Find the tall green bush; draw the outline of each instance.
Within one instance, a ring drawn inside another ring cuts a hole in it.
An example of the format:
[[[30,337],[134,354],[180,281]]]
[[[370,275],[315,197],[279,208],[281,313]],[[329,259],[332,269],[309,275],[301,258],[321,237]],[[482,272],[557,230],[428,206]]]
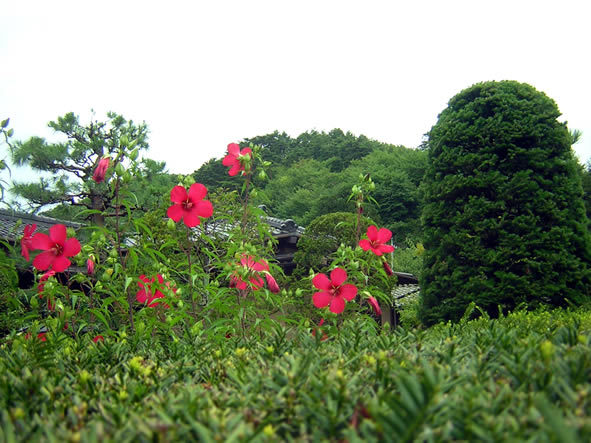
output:
[[[522,304],[532,307],[540,304],[563,305],[587,301],[591,285],[589,267],[591,259],[590,241],[577,162],[571,149],[572,140],[566,125],[557,120],[560,113],[554,101],[531,86],[513,81],[477,83],[452,98],[429,134],[429,163],[423,183],[425,203],[422,215],[426,250],[422,275],[422,320],[428,325],[445,319],[458,320],[472,300],[493,315],[499,308],[510,309]]]

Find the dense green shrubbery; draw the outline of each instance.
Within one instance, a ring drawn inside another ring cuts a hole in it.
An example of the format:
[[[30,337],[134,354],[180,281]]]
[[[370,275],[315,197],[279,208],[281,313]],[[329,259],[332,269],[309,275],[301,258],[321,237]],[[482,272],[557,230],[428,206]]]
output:
[[[485,317],[456,324],[441,324],[425,331],[378,331],[374,322],[361,318],[344,323],[339,330],[325,328],[331,338],[322,342],[322,331],[314,336],[303,327],[286,330],[278,324],[249,345],[236,338],[213,337],[210,330],[194,329],[179,339],[151,330],[127,336],[121,331],[105,337],[105,341],[94,344],[89,336],[70,337],[55,323],[45,342],[12,335],[0,347],[0,441],[123,441],[137,440],[267,441],[286,440],[309,441],[422,441],[463,440],[510,441],[523,440],[576,442],[591,433],[591,336],[591,311],[559,311],[519,312],[492,321]]]
[[[340,245],[351,246],[356,246],[356,222],[357,218],[355,214],[346,212],[337,212],[324,215],[317,218],[307,227],[305,232],[298,243],[298,249],[293,260],[297,264],[296,275],[306,275],[310,269],[317,271],[325,270],[330,262],[330,256],[335,253]],[[360,231],[364,234],[370,225],[375,224],[372,220],[366,217],[360,217]]]
[[[424,178],[425,205],[423,210],[425,255],[421,286],[423,295],[422,318],[427,325],[448,319],[457,320],[470,302],[474,301],[493,315],[501,304],[504,309],[511,309],[523,303],[531,307],[543,304],[563,306],[588,300],[591,288],[590,268],[591,247],[577,162],[571,149],[572,138],[565,124],[556,121],[560,114],[554,101],[530,86],[512,81],[478,83],[452,98],[429,135],[429,165]]]

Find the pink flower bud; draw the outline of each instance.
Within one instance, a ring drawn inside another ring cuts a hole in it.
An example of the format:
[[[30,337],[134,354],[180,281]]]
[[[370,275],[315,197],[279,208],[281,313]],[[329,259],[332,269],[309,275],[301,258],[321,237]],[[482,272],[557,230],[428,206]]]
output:
[[[373,296],[371,296],[368,298],[368,302],[374,311],[374,312],[377,316],[381,316],[381,314],[382,312],[378,302]]]
[[[280,289],[276,281],[270,274],[266,273],[265,272],[265,276],[269,290],[274,293],[279,293]]]
[[[108,169],[110,161],[110,157],[103,157],[99,162],[93,174],[93,180],[98,183],[103,182],[105,178],[106,173]]]
[[[387,262],[385,261],[383,261],[383,266],[385,271],[388,276],[392,276],[393,274],[393,272],[391,268]]]
[[[93,260],[90,258],[88,259],[87,260],[87,274],[89,275],[93,275],[94,273],[95,268],[95,264]]]
[[[94,343],[98,343],[99,341],[103,341],[104,343],[104,337],[102,335],[98,335],[94,337],[93,340]]]

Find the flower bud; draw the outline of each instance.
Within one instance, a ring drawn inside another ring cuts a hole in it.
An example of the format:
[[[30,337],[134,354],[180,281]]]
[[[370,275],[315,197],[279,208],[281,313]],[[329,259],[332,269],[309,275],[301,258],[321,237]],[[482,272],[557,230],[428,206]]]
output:
[[[121,177],[122,176],[124,175],[125,171],[125,169],[122,163],[120,162],[116,164],[115,170],[116,174]]]

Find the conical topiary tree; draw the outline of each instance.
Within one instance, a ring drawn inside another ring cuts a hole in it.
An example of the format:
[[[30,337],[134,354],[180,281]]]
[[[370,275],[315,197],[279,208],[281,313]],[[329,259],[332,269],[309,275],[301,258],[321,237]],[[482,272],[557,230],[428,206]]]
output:
[[[562,306],[587,300],[591,289],[590,271],[591,247],[577,162],[571,149],[571,137],[565,123],[556,121],[560,114],[555,102],[529,85],[511,81],[493,82],[475,84],[452,98],[428,136],[429,163],[423,183],[424,199],[423,219],[425,254],[421,280],[422,294],[421,319],[427,325],[443,320],[458,320],[472,301],[492,315],[498,314],[498,305],[507,310],[520,306],[534,307],[543,304]]]

